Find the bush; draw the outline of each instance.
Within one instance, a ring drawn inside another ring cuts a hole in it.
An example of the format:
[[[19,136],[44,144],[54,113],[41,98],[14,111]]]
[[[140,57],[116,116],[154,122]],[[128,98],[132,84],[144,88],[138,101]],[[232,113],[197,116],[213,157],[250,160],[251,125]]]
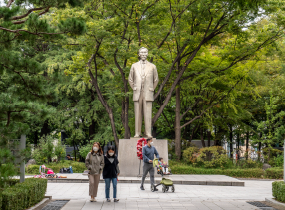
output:
[[[50,136],[49,135],[41,138],[39,142],[38,147],[35,148],[32,154],[32,156],[36,161],[38,163],[47,163],[51,162],[52,157],[54,156],[53,151],[54,147],[53,142],[54,139]]]
[[[238,160],[236,165],[240,168],[262,168],[263,163],[258,161],[255,161],[251,159],[247,159],[249,160]]]
[[[195,163],[197,159],[199,150],[197,146],[196,148],[195,146],[193,147],[189,147],[183,151],[183,160],[187,162],[188,163]]]
[[[11,187],[9,187],[3,190],[2,195],[2,208],[0,209],[7,210],[20,210],[28,208],[36,204],[42,200],[44,198],[47,186],[47,179],[40,179],[30,178],[25,180],[26,181],[22,183],[18,183]]]
[[[57,161],[58,163],[61,159],[61,158],[66,156],[66,154],[65,145],[62,145],[60,139],[55,147],[54,152],[54,153],[57,157]]]
[[[28,165],[28,167],[26,167],[26,173],[31,174],[39,174],[39,169],[40,165]]]
[[[225,150],[220,146],[214,146],[210,147],[207,147],[200,149],[200,154],[197,159],[197,162],[207,168],[224,168],[226,164],[227,166],[228,160],[228,158]]]
[[[269,163],[273,164],[272,163],[273,158],[279,156],[283,154],[284,153],[280,150],[267,147],[268,148],[265,148],[261,151],[263,151],[264,160],[267,161],[269,160],[269,162],[267,163],[271,164]]]
[[[274,198],[275,196],[275,199],[281,202],[285,202],[285,185],[284,181],[276,181],[272,183],[272,192]]]
[[[282,167],[284,162],[284,158],[283,154],[279,154],[275,157],[274,155],[274,157],[270,159],[269,164],[273,167]]]
[[[283,177],[283,169],[281,168],[268,168],[267,170],[266,168],[265,174],[266,178],[275,179],[282,179]]]

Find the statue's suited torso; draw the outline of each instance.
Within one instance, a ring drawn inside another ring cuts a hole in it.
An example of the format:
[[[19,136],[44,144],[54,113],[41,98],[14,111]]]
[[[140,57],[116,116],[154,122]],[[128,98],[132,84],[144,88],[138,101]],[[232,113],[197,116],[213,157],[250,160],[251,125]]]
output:
[[[143,97],[146,101],[154,101],[154,90],[157,85],[158,81],[158,76],[157,72],[156,67],[155,65],[147,61],[146,62],[144,72],[142,70],[142,66],[140,61],[138,62],[133,64],[130,71],[129,78],[129,83],[133,90],[133,101],[138,101],[140,97],[140,94],[144,94]]]
[[[146,60],[140,60],[139,62],[132,64],[128,80],[130,85],[133,90],[133,97],[135,113],[135,137],[139,137],[141,135],[142,119],[144,116],[145,128],[145,133],[147,137],[151,137],[151,129],[152,107],[152,103],[154,100],[154,91],[158,83],[158,75],[157,70],[155,65],[151,63]]]

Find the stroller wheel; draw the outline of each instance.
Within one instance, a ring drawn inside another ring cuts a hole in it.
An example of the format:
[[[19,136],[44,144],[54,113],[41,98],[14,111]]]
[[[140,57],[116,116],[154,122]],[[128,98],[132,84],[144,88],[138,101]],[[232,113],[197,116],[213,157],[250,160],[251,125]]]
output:
[[[164,184],[162,187],[162,192],[165,193],[166,191],[166,186]]]
[[[172,187],[171,191],[174,192],[175,192],[175,188],[173,184]]]
[[[166,191],[170,190],[169,189],[168,185],[166,188]]]
[[[155,189],[154,185],[151,185],[151,190],[153,193]]]

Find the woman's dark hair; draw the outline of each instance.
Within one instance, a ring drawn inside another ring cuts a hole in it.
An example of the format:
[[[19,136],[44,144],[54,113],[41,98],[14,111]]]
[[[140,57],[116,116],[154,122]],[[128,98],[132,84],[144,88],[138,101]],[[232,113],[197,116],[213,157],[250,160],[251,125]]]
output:
[[[151,140],[152,140],[152,138],[148,138],[147,141],[147,142]]]
[[[115,157],[116,155],[116,154],[114,146],[110,145],[110,147],[109,145],[107,149],[106,156],[108,158]],[[108,152],[109,150],[113,150],[114,151],[114,155],[112,156],[110,156]]]
[[[96,143],[99,147],[99,151],[98,149],[99,155],[103,155],[103,151],[99,142],[94,142],[93,144],[90,152],[92,153],[90,154],[94,154],[94,152],[93,148]]]

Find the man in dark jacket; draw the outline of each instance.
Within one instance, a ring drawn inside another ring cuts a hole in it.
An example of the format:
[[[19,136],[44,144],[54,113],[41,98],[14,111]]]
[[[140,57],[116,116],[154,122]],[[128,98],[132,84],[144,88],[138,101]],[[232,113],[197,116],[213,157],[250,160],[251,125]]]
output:
[[[148,138],[147,141],[147,145],[143,147],[142,151],[143,155],[143,174],[140,189],[143,190],[144,190],[144,183],[147,173],[149,172],[150,175],[151,185],[155,186],[154,179],[154,170],[155,172],[153,165],[154,155],[156,155],[156,158],[159,158],[159,155],[155,147],[151,145],[153,144],[153,142],[152,138]],[[157,191],[156,187],[155,190],[156,191]]]

